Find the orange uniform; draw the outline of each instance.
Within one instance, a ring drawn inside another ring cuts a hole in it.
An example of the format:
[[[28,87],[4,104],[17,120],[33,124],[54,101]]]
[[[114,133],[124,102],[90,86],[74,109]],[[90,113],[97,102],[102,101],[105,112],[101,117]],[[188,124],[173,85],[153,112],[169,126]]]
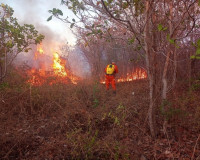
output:
[[[116,91],[115,75],[117,72],[118,74],[118,69],[117,65],[112,63],[113,66],[114,64],[114,70],[113,74],[107,74],[105,75],[106,79],[106,87],[107,91],[109,88],[109,84],[111,84],[114,91]],[[107,70],[106,72],[108,65],[105,69],[105,73],[107,73]]]

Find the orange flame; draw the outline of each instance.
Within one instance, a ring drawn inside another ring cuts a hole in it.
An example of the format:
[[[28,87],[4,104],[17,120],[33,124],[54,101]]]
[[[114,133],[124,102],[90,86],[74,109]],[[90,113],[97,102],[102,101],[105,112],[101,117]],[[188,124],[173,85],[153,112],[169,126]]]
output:
[[[116,82],[125,82],[132,81],[136,80],[143,79],[147,78],[147,74],[146,71],[142,70],[144,69],[138,68],[135,70],[136,71],[130,74],[128,72],[125,78],[123,77],[118,78],[117,77]],[[99,83],[101,83],[105,84],[105,80],[103,80]]]
[[[70,82],[74,84],[77,84],[77,80],[79,80],[79,78],[75,76],[65,67],[66,63],[66,60],[65,60],[59,56],[60,55],[56,52],[53,53],[53,57],[51,66],[50,71],[47,71],[46,67],[43,62],[40,62],[45,59],[45,55],[47,57],[44,53],[44,51],[41,43],[38,47],[37,45],[37,50],[34,55],[34,62],[37,64],[39,64],[39,69],[33,68],[27,72],[30,78],[27,82],[35,86],[40,86],[44,84],[48,84],[51,85],[57,83],[65,83],[65,84]]]
[[[53,55],[53,65],[54,73],[59,76],[64,77],[68,76],[67,75],[67,74],[64,64],[67,62],[65,61],[60,59],[60,57],[57,52],[54,52]]]
[[[42,43],[37,46],[37,51],[35,53],[35,57],[33,57],[37,60],[40,55],[44,54],[44,52],[43,48]]]

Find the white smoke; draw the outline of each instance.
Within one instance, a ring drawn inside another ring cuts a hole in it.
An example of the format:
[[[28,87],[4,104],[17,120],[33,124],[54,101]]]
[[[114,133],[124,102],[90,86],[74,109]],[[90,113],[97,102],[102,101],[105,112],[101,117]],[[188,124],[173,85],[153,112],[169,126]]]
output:
[[[33,24],[38,32],[46,36],[42,43],[43,45],[44,52],[47,56],[46,57],[45,64],[51,63],[52,58],[55,51],[61,53],[62,51],[60,50],[61,46],[68,44],[73,46],[75,43],[75,36],[71,33],[69,25],[64,23],[54,17],[51,21],[47,22],[48,17],[51,15],[48,11],[54,8],[60,8],[63,12],[65,16],[71,17],[72,15],[71,13],[66,11],[66,6],[60,5],[60,0],[57,1],[53,0],[18,0],[14,1],[8,0],[2,0],[2,3],[8,4],[10,6],[14,9],[14,17],[16,17],[21,25],[26,24]],[[89,66],[76,48],[70,55],[68,60],[71,68],[74,73],[82,77],[87,74],[89,74]],[[36,66],[35,62],[33,61],[34,57],[34,53],[36,52],[36,46],[33,45],[31,46],[32,50],[28,53],[20,53],[15,61],[16,64],[24,63],[24,62],[31,66],[31,67]],[[62,54],[70,54],[66,52]]]

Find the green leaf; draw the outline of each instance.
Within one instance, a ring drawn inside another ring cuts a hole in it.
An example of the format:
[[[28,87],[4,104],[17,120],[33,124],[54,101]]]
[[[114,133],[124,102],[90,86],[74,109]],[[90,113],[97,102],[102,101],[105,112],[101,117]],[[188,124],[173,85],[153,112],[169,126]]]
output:
[[[191,45],[195,47],[197,47],[195,43],[193,42],[191,42]]]
[[[9,84],[6,82],[2,82],[0,85],[0,89],[4,89],[9,87]]]
[[[167,39],[171,44],[175,44],[175,40],[170,38],[169,34],[167,35]]]
[[[179,46],[175,43],[176,44],[174,44],[177,49],[179,49],[181,47]]]
[[[48,10],[49,13],[53,13],[53,11],[52,10]]]
[[[58,15],[63,16],[63,12],[59,9],[53,8],[53,10],[49,10],[49,13],[51,13],[55,16],[60,16]]]
[[[190,56],[190,59],[195,59],[196,56],[192,55],[194,56]]]
[[[55,14],[57,12],[55,7],[54,9],[53,7],[52,13]]]
[[[12,48],[13,46],[12,41],[11,40],[7,42],[6,45],[7,47]]]
[[[46,20],[48,21],[52,20],[52,16],[51,16]]]
[[[27,37],[28,39],[32,39],[34,37],[32,35],[28,35]]]
[[[63,12],[61,10],[57,9],[57,14],[59,14],[59,15],[63,16]]]
[[[142,49],[142,46],[138,46],[137,49],[140,50]]]
[[[75,23],[71,23],[70,28],[74,28],[72,27],[76,24]]]
[[[105,6],[108,6],[109,3],[106,1],[104,1]]]
[[[108,21],[106,20],[103,22],[107,25],[108,25]]]
[[[200,57],[198,56],[196,56],[196,59],[200,59]]]
[[[163,31],[166,31],[167,29],[167,27],[163,28]]]
[[[118,125],[120,124],[118,118],[116,116],[115,119],[114,123]]]
[[[197,46],[200,47],[200,38],[197,42]]]
[[[196,55],[200,55],[200,48],[197,48],[196,53]]]
[[[4,14],[5,19],[4,24],[5,30],[1,31],[2,34],[2,31],[4,35],[7,35],[6,42],[1,45],[0,50],[2,50],[2,48],[7,48],[7,51],[10,52],[15,46],[16,54],[17,54],[23,51],[27,52],[29,50],[28,47],[30,45],[34,43],[36,44],[42,41],[43,38],[44,40],[44,36],[42,35],[38,35],[38,32],[33,25],[29,24],[20,25],[17,20],[16,18],[12,17],[14,10],[10,7],[6,5],[3,5],[4,8],[3,8],[2,12],[7,12]],[[5,55],[1,54],[1,57],[5,57]],[[1,21],[0,24],[1,26]]]
[[[126,2],[124,2],[122,6],[123,10],[124,9],[128,8],[128,3]]]
[[[102,29],[101,31],[100,29],[96,32],[101,33],[102,33]]]
[[[86,36],[90,36],[92,33],[87,33]]]
[[[157,28],[158,28],[159,31],[166,31],[167,29],[167,27],[163,28],[163,25],[162,24],[158,24]]]
[[[133,44],[135,40],[135,37],[130,38],[132,39],[128,39],[128,44]]]
[[[160,32],[161,30],[162,32],[163,28],[162,24],[158,24],[158,25],[157,27]]]

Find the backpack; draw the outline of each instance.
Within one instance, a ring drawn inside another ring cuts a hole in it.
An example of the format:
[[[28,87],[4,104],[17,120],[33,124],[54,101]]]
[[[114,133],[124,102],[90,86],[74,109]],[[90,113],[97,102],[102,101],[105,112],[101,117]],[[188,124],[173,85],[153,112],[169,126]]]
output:
[[[113,74],[115,70],[115,66],[111,64],[109,64],[106,69],[106,74],[111,75]]]

